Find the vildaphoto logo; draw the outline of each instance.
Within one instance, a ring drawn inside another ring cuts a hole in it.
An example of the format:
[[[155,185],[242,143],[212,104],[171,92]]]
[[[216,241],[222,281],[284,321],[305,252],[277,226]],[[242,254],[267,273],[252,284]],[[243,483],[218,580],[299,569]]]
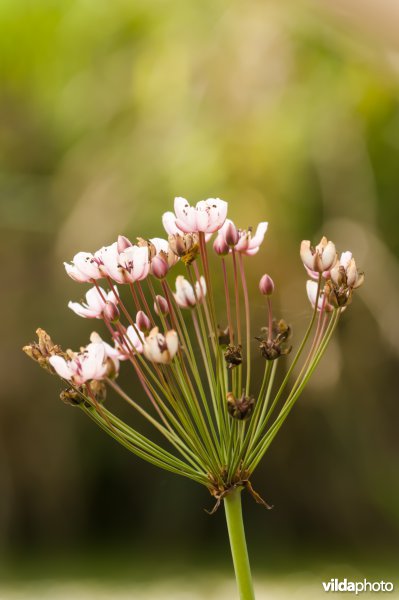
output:
[[[351,592],[357,594],[368,591],[375,592],[392,592],[394,588],[394,584],[391,582],[380,581],[370,582],[365,579],[362,581],[348,581],[348,579],[339,580],[335,578],[327,582],[321,582],[325,592]]]

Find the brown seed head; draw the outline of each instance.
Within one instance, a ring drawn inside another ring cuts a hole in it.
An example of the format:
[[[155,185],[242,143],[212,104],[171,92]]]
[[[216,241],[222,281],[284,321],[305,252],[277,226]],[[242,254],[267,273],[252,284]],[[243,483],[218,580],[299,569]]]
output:
[[[227,406],[229,415],[233,418],[239,420],[245,420],[249,418],[252,414],[255,403],[254,397],[250,396],[245,396],[244,390],[240,398],[235,398],[234,394],[230,392],[227,395]]]

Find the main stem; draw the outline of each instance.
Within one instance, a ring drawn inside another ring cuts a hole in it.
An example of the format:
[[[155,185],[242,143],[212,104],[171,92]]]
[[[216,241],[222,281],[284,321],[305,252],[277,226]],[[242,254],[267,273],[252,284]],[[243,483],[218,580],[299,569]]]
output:
[[[255,600],[250,566],[246,542],[245,533],[242,515],[241,494],[241,487],[226,495],[224,499],[225,512],[233,561],[240,600]]]

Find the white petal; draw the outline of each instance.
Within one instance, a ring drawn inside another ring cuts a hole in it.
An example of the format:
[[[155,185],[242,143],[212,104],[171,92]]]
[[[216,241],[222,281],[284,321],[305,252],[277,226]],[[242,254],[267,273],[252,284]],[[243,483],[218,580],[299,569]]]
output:
[[[247,247],[251,250],[259,247],[262,243],[264,239],[264,237],[268,227],[268,222],[260,222],[257,227],[255,235],[251,238]]]
[[[306,267],[311,270],[315,270],[315,259],[311,249],[311,244],[309,240],[305,240],[301,242],[300,251],[300,256],[305,266]]]
[[[86,318],[99,318],[99,316],[98,311],[92,309],[88,307],[83,306],[80,304],[76,302],[71,302],[71,300],[68,304],[68,308],[69,308],[79,316]]]
[[[174,202],[174,206],[175,212],[177,218],[176,222],[176,226],[183,231],[187,233],[194,232],[196,231],[196,210],[188,204],[187,200],[181,197],[176,197]]]
[[[308,280],[306,283],[306,289],[308,297],[309,300],[313,308],[315,307],[317,292],[318,287],[318,283],[314,281]],[[319,299],[319,304],[320,302],[320,297]]]
[[[169,211],[163,214],[162,219],[162,223],[164,228],[166,232],[170,235],[180,234],[181,230],[176,226],[176,217],[174,213]]]
[[[346,251],[341,254],[339,264],[345,268],[345,270],[346,270],[352,258],[352,252],[348,251]]]
[[[177,331],[171,330],[166,333],[165,337],[166,343],[170,357],[171,359],[177,353],[179,344],[178,341],[178,336],[176,332]]]
[[[153,238],[149,240],[155,247],[156,251],[157,254],[162,251],[166,253],[168,253],[169,249],[169,243],[166,239],[162,238]]]
[[[66,362],[65,359],[60,356],[52,356],[48,359],[50,363],[55,370],[59,376],[67,380],[71,379],[73,373],[69,367],[69,363]]]
[[[103,265],[101,269],[104,273],[118,283],[124,283],[124,279],[119,266],[119,255],[117,247],[117,242],[115,242],[109,246],[105,246],[95,253],[96,257],[97,257],[102,261]]]
[[[67,273],[73,280],[80,282],[86,282],[90,281],[91,278],[85,275],[74,265],[64,262],[64,266]]]
[[[72,262],[79,270],[84,275],[90,278],[95,279],[101,278],[102,276],[99,270],[98,265],[94,261],[94,257],[91,253],[83,252],[78,252],[74,257]]]
[[[197,299],[201,300],[205,297],[207,289],[206,286],[206,282],[204,276],[201,276],[199,281],[197,281],[195,285],[196,287]]]
[[[336,259],[336,248],[334,243],[330,241],[326,244],[321,256],[322,262],[323,270],[327,270],[331,268],[333,265]]]
[[[82,376],[86,381],[92,379],[101,379],[104,375],[106,370],[105,357],[105,349],[102,343],[90,343],[86,349],[87,354],[81,358]]]
[[[126,336],[133,346],[137,351],[137,352],[142,353],[143,351],[144,334],[136,327],[135,328],[131,325],[129,325],[126,332]],[[130,347],[128,343],[128,347],[130,350]]]
[[[196,231],[203,232],[207,232],[210,226],[210,221],[209,214],[204,210],[197,210],[196,217]]]
[[[194,306],[196,302],[195,297],[194,291],[190,283],[180,274],[176,279],[176,292],[175,297],[177,302],[181,307],[186,308]]]
[[[87,306],[94,311],[99,315],[101,315],[106,301],[102,299],[106,297],[105,291],[100,287],[99,288],[93,287],[86,292],[86,298]]]

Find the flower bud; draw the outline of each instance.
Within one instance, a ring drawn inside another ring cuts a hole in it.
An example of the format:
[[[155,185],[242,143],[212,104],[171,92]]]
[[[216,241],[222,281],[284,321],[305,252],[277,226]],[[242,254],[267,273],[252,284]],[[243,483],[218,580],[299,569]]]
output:
[[[129,247],[133,245],[128,238],[122,235],[119,235],[117,241],[117,247],[118,253],[121,253]]]
[[[111,301],[107,301],[104,306],[103,313],[104,318],[112,323],[114,323],[118,321],[120,316],[119,310],[115,303]]]
[[[161,295],[157,295],[156,297],[156,301],[154,303],[154,309],[155,313],[159,316],[161,315],[164,316],[168,315],[169,311],[169,308],[167,300],[162,296]]]
[[[274,290],[274,283],[270,276],[268,274],[264,274],[261,279],[259,283],[259,289],[262,294],[268,296],[272,295],[272,294]]]
[[[223,235],[218,235],[215,240],[213,246],[213,248],[216,253],[221,256],[227,255],[229,252],[229,247],[226,242]]]
[[[168,272],[169,268],[167,258],[163,256],[163,252],[153,257],[151,264],[151,270],[153,275],[159,279],[163,279]]]
[[[239,234],[237,229],[233,222],[229,221],[225,229],[224,234],[225,240],[228,246],[234,247],[238,242],[239,238]]]
[[[147,315],[141,310],[137,312],[136,319],[136,323],[137,327],[140,331],[145,332],[149,331],[151,327],[151,322]]]

